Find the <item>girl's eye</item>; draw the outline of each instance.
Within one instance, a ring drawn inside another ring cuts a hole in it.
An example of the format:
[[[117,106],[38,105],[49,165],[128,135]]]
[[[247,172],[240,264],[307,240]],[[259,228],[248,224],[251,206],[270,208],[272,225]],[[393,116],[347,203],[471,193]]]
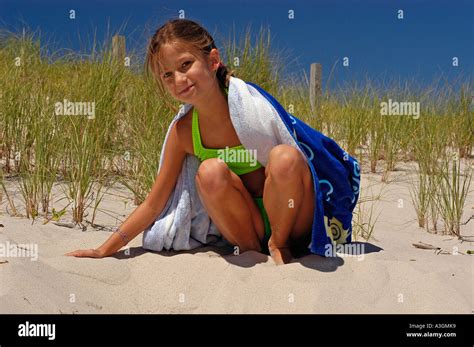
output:
[[[183,63],[182,65],[184,68],[185,64],[186,66],[191,63],[191,61],[187,61]],[[166,73],[162,76],[165,78],[166,78],[170,77],[170,73]]]

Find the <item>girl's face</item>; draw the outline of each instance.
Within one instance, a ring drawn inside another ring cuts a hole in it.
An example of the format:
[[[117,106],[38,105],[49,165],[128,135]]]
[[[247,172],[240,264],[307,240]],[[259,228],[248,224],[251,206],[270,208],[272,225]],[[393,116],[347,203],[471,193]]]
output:
[[[161,72],[160,77],[163,83],[171,95],[177,100],[188,103],[194,103],[218,86],[217,79],[215,75],[219,62],[219,58],[217,50],[213,49],[208,57],[207,61],[200,54],[194,54],[190,51],[180,49],[179,51],[174,45],[166,44],[160,48],[160,62]]]

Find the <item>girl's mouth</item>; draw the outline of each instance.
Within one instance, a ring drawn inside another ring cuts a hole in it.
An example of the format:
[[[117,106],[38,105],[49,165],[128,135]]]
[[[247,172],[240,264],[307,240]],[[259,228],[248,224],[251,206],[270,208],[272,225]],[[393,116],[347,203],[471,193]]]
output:
[[[179,93],[181,95],[185,94],[191,90],[194,86],[194,84],[193,84],[187,88]]]

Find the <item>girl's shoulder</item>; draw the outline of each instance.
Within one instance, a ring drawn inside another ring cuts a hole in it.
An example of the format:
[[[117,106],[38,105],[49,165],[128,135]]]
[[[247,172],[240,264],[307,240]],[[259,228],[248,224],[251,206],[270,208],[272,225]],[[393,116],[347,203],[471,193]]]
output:
[[[176,122],[176,129],[179,141],[186,153],[190,154],[194,154],[194,150],[192,140],[192,117],[193,107],[191,107],[187,113],[178,120]]]

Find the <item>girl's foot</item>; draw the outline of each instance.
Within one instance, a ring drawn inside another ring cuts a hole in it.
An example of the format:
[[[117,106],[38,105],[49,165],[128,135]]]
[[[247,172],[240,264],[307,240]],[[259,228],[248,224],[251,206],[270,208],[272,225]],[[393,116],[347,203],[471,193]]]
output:
[[[273,243],[271,237],[268,243],[269,252],[274,262],[278,265],[280,265],[288,263],[292,261],[293,260],[293,256],[292,255],[289,247],[276,247]]]

